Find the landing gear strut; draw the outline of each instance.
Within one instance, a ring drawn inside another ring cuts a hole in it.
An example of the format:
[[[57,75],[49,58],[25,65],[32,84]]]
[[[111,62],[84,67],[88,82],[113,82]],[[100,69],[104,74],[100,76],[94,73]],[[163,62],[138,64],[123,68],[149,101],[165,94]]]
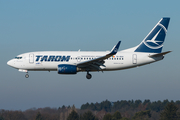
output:
[[[92,76],[89,72],[88,70],[87,73],[86,77],[87,79],[91,79],[92,77]]]
[[[29,77],[28,73],[24,76],[27,78]]]

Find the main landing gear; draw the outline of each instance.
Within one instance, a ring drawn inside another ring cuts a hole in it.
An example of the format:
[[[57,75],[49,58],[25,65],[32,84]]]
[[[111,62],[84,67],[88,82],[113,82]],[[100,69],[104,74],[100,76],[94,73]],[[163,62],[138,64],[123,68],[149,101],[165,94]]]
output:
[[[87,73],[86,77],[87,79],[91,79],[92,77],[92,76],[89,72],[88,70]]]

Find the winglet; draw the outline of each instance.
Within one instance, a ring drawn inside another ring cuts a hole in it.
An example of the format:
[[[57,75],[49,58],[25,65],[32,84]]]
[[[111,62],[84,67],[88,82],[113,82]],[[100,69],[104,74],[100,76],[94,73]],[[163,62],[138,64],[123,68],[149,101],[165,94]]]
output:
[[[118,45],[115,45],[112,49],[110,54],[108,55],[115,55],[117,52],[119,48],[121,41],[120,41],[116,44]]]

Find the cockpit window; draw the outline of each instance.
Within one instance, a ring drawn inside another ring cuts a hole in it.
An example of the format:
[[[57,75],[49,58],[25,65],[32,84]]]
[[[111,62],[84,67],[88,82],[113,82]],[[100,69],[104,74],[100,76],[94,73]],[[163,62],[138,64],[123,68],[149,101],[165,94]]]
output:
[[[22,59],[22,57],[15,57],[15,59]]]

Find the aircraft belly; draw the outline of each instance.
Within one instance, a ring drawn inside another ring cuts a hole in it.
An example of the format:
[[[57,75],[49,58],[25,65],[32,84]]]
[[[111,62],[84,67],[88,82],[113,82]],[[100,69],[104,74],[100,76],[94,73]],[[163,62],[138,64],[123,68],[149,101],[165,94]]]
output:
[[[48,71],[51,70],[49,71],[53,70],[57,70],[57,65],[59,64],[55,63],[57,64],[51,63],[47,63],[39,62],[37,63],[29,64],[24,68],[30,71]]]
[[[123,65],[123,63],[121,62],[115,62],[111,63],[105,64],[106,67],[105,70],[116,70],[121,69],[121,68]]]

